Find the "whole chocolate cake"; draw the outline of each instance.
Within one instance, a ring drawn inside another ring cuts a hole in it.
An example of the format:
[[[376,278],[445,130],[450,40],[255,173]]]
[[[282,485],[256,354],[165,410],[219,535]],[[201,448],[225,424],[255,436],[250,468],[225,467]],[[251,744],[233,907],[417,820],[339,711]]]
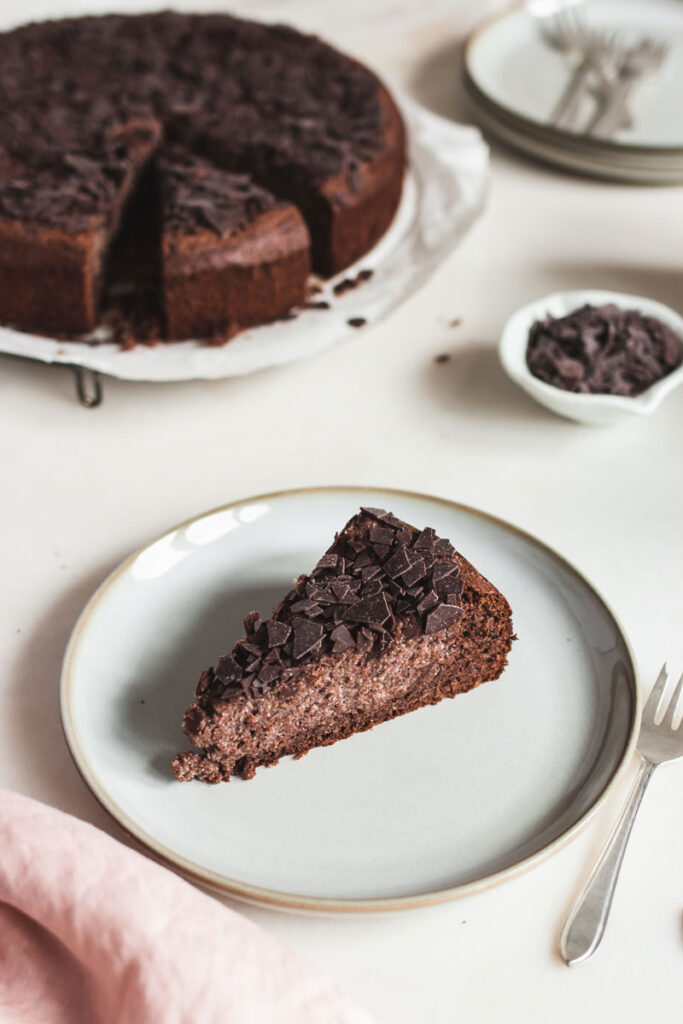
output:
[[[140,246],[159,250],[160,296],[169,338],[205,336],[272,319],[302,301],[309,269],[330,276],[361,257],[378,240],[393,218],[402,191],[405,145],[402,119],[386,88],[370,71],[316,38],[281,26],[268,26],[223,15],[160,14],[90,17],[31,24],[0,35],[0,321],[27,330],[84,333],[95,328],[108,276],[107,255],[128,216],[140,217],[139,187],[152,213],[141,218],[149,237]]]
[[[245,618],[245,636],[213,667],[204,671],[184,720],[185,734],[202,751],[182,753],[171,765],[179,781],[197,778],[214,784],[235,774],[251,779],[257,766],[274,764],[284,755],[300,756],[316,746],[327,745],[402,714],[464,692],[501,675],[514,637],[508,600],[444,539],[431,529],[417,530],[382,509],[365,508],[345,526],[310,574],[301,576],[267,620],[254,611]]]

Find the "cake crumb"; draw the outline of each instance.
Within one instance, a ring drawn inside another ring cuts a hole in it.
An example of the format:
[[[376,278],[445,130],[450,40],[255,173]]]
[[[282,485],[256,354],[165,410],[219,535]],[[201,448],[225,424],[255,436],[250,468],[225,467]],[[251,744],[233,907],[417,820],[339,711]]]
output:
[[[450,354],[446,353],[441,353],[435,357],[434,361],[438,364],[442,364],[448,362],[451,358]]]
[[[462,317],[455,317],[449,321],[448,326],[454,328],[460,326],[462,323]]]
[[[347,324],[355,328],[359,328],[363,326],[367,323],[366,319],[362,317],[355,317],[347,320]]]
[[[333,286],[333,292],[336,296],[340,296],[351,290],[355,289],[360,284],[370,279],[373,275],[372,269],[363,269],[354,278],[345,278]]]

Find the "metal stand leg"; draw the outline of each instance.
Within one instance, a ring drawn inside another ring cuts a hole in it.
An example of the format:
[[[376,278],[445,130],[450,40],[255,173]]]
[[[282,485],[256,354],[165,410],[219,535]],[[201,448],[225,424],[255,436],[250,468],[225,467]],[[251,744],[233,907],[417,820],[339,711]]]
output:
[[[71,368],[74,374],[77,394],[80,404],[87,408],[94,408],[100,405],[103,398],[102,388],[100,378],[98,373],[85,367],[77,366],[72,366]]]

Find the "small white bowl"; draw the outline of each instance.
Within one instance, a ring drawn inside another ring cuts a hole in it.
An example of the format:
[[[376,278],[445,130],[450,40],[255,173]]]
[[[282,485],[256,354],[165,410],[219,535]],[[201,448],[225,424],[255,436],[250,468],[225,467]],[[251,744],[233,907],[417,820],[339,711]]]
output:
[[[654,412],[666,395],[683,383],[683,364],[636,397],[575,393],[547,384],[533,375],[527,366],[526,355],[530,328],[537,320],[542,320],[549,314],[555,317],[563,317],[586,304],[597,306],[612,303],[624,309],[634,309],[644,314],[657,318],[673,329],[683,340],[683,317],[666,305],[643,297],[608,291],[586,290],[554,293],[515,311],[506,322],[499,343],[499,357],[504,370],[513,381],[540,403],[559,415],[584,423],[599,425],[609,425]]]

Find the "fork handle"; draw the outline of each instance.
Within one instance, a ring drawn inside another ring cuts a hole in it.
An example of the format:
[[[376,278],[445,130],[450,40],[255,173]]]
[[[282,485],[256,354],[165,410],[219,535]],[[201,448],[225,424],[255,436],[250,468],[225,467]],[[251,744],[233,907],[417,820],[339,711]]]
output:
[[[631,77],[620,78],[607,90],[602,106],[598,113],[588,126],[587,133],[595,137],[608,139],[613,137],[628,120],[627,111],[627,101],[635,85],[635,78]]]
[[[594,68],[593,60],[587,56],[574,71],[559,101],[551,114],[550,121],[553,127],[564,130],[575,130],[578,116],[584,96],[588,89]]]
[[[569,967],[586,961],[593,955],[603,936],[625,850],[640,803],[656,765],[648,761],[642,760],[626,803],[603,849],[589,878],[573,906],[561,932],[559,945],[561,956]]]

